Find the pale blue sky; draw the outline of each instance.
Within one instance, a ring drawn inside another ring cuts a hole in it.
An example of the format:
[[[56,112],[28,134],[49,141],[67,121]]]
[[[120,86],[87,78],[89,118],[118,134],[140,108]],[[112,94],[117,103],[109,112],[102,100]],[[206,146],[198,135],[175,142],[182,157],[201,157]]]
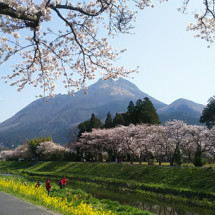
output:
[[[169,104],[179,98],[185,98],[201,104],[207,104],[207,100],[215,94],[215,87],[214,83],[215,77],[215,63],[214,56],[215,46],[207,48],[208,44],[204,41],[199,39],[195,39],[193,33],[186,31],[186,25],[193,21],[192,15],[186,15],[182,14],[177,11],[181,1],[172,0],[161,4],[159,2],[154,9],[147,8],[139,13],[135,27],[133,31],[134,35],[118,35],[120,36],[111,42],[115,48],[127,48],[127,52],[121,56],[120,60],[115,64],[124,65],[131,69],[135,68],[139,66],[139,73],[133,75],[135,79],[128,79],[139,87],[142,91],[163,102]],[[30,86],[29,86],[20,93],[18,93],[16,87],[10,87],[0,79],[0,122],[9,118],[36,99],[35,96],[43,92]],[[66,93],[65,89],[61,88],[61,86],[57,86],[56,93]],[[0,68],[1,73],[7,71],[9,65]],[[88,83],[92,84],[100,78],[99,74],[96,80]],[[193,1],[198,4],[196,0]]]

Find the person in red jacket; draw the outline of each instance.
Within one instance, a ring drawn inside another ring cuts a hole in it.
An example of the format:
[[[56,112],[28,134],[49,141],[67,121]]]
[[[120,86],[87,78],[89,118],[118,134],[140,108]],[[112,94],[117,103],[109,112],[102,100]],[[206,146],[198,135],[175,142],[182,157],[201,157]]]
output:
[[[51,182],[49,178],[48,178],[46,182],[46,189],[48,192],[48,196],[50,194],[51,184]]]
[[[63,188],[65,188],[67,183],[67,179],[64,175],[64,179],[63,177],[62,182]]]
[[[63,187],[63,178],[61,178],[58,184],[59,184],[61,190]]]

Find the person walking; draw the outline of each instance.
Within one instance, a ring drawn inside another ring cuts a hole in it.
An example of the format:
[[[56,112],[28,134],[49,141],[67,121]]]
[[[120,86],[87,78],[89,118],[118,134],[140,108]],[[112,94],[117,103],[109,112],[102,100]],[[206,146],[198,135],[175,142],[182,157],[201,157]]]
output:
[[[63,187],[63,178],[61,178],[59,182],[60,189],[64,188]]]
[[[37,184],[35,186],[36,188],[41,187],[42,184],[40,180],[38,180]]]
[[[50,194],[51,184],[51,182],[49,178],[48,178],[46,182],[46,189],[48,192],[48,196]]]
[[[67,179],[64,175],[64,179],[63,177],[62,182],[63,188],[65,188],[67,183]]]

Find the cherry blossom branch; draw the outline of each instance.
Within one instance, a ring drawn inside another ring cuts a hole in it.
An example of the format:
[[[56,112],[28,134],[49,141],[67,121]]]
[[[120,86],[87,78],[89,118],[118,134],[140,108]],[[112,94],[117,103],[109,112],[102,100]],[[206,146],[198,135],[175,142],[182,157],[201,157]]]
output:
[[[97,11],[93,12],[95,11],[90,11],[89,9],[89,11],[82,9],[84,8],[78,7],[77,7],[69,5],[63,5],[59,4],[53,5],[55,4],[50,4],[47,6],[54,10],[59,9],[63,9],[75,11],[80,12],[82,14],[89,16],[99,16],[101,14],[109,7],[110,3],[107,1],[103,1],[99,0],[98,2],[101,4],[101,8]]]

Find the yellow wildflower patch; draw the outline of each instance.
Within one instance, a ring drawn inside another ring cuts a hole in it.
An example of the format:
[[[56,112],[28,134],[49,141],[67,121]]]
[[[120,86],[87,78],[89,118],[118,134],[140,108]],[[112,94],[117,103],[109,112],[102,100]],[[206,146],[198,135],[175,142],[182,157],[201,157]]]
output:
[[[11,178],[7,179],[8,178],[0,178],[0,190],[6,192],[10,193],[14,193],[18,196],[25,197],[23,198],[32,200],[37,203],[51,209],[59,212],[66,215],[113,215],[115,214],[110,211],[106,212],[101,209],[96,209],[92,207],[92,205],[84,203],[83,200],[79,205],[75,204],[74,204],[76,200],[76,196],[74,196],[70,202],[65,198],[64,199],[60,197],[54,196],[48,196],[46,191],[45,188],[41,187],[37,187],[37,188],[33,185],[24,183],[20,180],[15,180]]]

